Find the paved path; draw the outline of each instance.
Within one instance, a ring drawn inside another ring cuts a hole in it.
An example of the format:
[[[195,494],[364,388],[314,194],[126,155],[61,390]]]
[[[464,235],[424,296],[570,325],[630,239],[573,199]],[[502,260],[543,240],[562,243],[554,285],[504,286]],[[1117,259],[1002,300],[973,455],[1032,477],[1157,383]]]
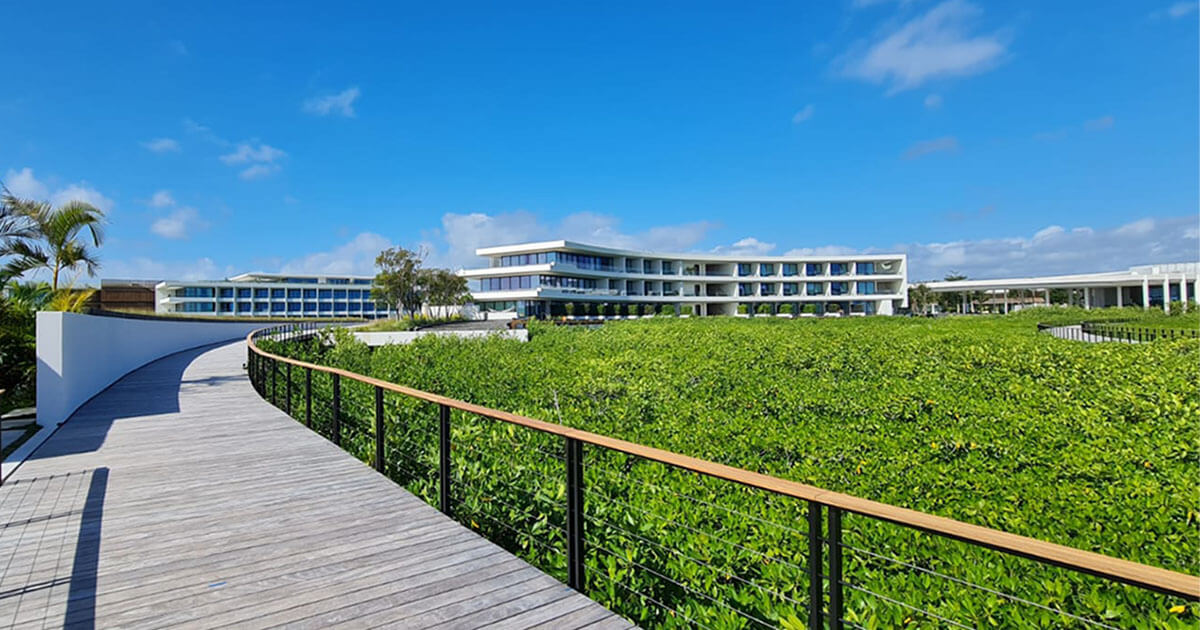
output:
[[[366,627],[627,628],[629,623],[451,520],[258,398],[243,375],[243,343],[173,354],[132,373],[82,407],[0,489],[0,627]]]

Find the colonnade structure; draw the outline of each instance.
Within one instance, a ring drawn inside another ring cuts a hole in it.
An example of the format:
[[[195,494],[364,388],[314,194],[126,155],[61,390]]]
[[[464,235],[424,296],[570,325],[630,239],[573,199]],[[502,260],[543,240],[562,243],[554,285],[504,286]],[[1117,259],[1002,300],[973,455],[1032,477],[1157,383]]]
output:
[[[938,281],[923,284],[934,293],[961,293],[959,312],[970,312],[974,310],[973,300],[968,297],[971,293],[982,293],[999,300],[991,299],[1005,312],[1019,308],[1029,301],[1025,299],[1009,299],[1010,291],[1041,293],[1041,299],[1033,303],[1051,304],[1051,290],[1067,289],[1066,304],[1081,306],[1086,309],[1108,307],[1140,306],[1144,309],[1161,308],[1168,312],[1170,303],[1179,301],[1186,311],[1188,302],[1200,300],[1200,262],[1186,262],[1136,266],[1124,271],[1105,272],[1052,276],[974,280]]]

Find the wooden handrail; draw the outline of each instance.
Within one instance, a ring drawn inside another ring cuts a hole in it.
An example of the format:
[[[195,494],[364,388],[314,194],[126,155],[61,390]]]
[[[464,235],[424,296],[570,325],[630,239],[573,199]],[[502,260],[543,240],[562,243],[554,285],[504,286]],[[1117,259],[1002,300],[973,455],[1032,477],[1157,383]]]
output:
[[[1117,558],[857,497],[589,432],[490,408],[400,385],[337,368],[323,366],[273,354],[258,348],[254,336],[269,329],[260,329],[249,334],[246,339],[247,346],[258,355],[300,367],[337,375],[410,397],[462,411],[624,453],[689,471],[798,499],[810,501],[1018,556],[1190,600],[1200,601],[1200,577]]]

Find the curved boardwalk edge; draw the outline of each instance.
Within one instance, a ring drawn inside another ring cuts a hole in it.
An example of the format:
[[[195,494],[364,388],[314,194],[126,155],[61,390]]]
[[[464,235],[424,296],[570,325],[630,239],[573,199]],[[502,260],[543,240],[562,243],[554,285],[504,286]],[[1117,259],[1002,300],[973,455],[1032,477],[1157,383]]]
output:
[[[323,627],[335,624],[482,627],[503,623],[506,627],[629,627],[628,622],[463,527],[269,405],[253,391],[242,368],[246,349],[241,342],[170,355],[135,371],[83,406],[0,488],[0,567],[0,627],[97,626],[240,625],[260,627],[282,624]]]

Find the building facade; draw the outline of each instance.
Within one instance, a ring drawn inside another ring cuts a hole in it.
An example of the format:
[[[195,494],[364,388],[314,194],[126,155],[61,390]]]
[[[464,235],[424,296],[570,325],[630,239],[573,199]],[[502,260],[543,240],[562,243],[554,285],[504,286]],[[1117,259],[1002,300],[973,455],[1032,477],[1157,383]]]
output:
[[[972,309],[972,301],[967,294],[976,292],[986,294],[988,300],[1002,312],[1014,310],[1017,303],[1012,297],[1013,293],[1042,294],[1043,303],[1050,303],[1051,290],[1066,290],[1066,303],[1089,308],[1139,306],[1144,309],[1157,308],[1168,310],[1171,302],[1187,303],[1197,301],[1200,296],[1200,261],[1137,266],[1124,271],[1105,272],[1052,276],[979,280],[939,281],[924,283],[932,292],[961,294],[959,311],[968,312]]]
[[[840,256],[740,256],[646,252],[606,248],[560,240],[476,249],[476,255],[489,259],[489,267],[459,271],[468,280],[479,312],[516,317],[600,316],[644,315],[671,309],[682,315],[829,314],[835,313],[855,315],[890,314],[907,305],[906,286],[907,260],[903,254]]]
[[[163,281],[155,285],[155,312],[162,313],[221,316],[302,317],[355,317],[372,319],[386,317],[389,313],[384,305],[375,303],[371,297],[373,278],[364,276],[348,276],[248,273],[217,281]]]

